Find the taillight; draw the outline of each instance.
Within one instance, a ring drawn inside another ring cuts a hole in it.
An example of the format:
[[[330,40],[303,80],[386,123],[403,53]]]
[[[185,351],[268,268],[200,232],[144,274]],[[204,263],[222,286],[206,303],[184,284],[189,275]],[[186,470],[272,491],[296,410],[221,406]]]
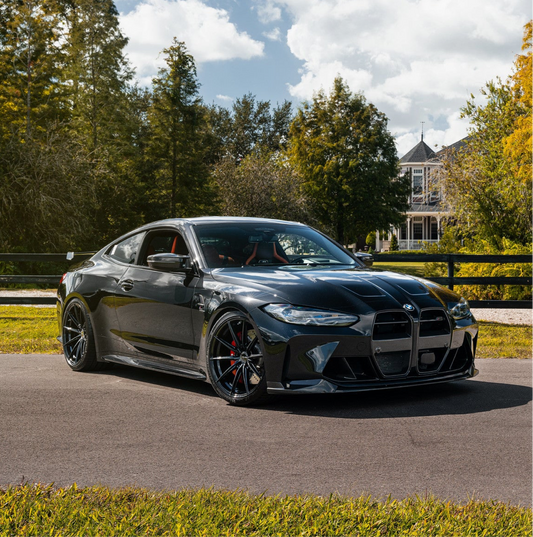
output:
[[[64,273],[61,278],[59,284],[60,285],[62,284],[67,274],[68,273]]]

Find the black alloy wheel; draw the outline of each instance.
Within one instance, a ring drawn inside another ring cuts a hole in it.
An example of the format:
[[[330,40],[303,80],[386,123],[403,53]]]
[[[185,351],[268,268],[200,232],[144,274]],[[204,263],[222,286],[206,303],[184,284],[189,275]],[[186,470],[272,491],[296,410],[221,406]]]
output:
[[[63,319],[62,340],[64,353],[67,364],[75,371],[88,371],[100,369],[100,365],[96,359],[96,352],[91,321],[87,311],[83,303],[78,299],[73,299],[66,305],[63,315]]]
[[[231,404],[244,406],[256,403],[266,398],[266,382],[262,347],[259,335],[247,316],[239,312],[230,312],[223,315],[215,324],[208,338],[208,371],[211,382],[218,395]]]

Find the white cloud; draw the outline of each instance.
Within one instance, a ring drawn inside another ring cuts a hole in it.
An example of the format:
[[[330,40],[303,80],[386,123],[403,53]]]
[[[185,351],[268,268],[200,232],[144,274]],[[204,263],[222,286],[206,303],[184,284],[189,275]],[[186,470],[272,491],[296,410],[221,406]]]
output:
[[[226,95],[218,94],[216,96],[217,100],[218,99],[225,102],[233,102],[234,100],[234,98]]]
[[[292,53],[304,62],[299,82],[289,86],[290,94],[299,99],[310,99],[319,88],[330,89],[336,75],[342,76],[354,92],[361,92],[390,118],[390,127],[398,136],[398,146],[419,141],[419,121],[426,121],[427,128],[426,141],[440,145],[452,143],[465,135],[468,122],[458,120],[459,111],[471,94],[476,94],[485,83],[499,76],[504,78],[511,72],[514,55],[520,51],[523,28],[532,9],[528,0],[468,0],[312,0],[275,0],[277,4],[291,15],[293,23],[287,34],[287,43]]]
[[[210,7],[199,0],[141,0],[134,10],[120,17],[121,27],[130,40],[126,49],[129,59],[136,68],[140,80],[151,75],[164,63],[160,55],[161,51],[171,45],[174,36],[185,42],[188,49],[198,63],[235,59],[249,59],[263,55],[264,44],[251,38],[246,32],[239,32],[236,26],[230,20],[227,11]]]
[[[276,27],[272,30],[267,32],[263,32],[263,35],[268,39],[274,41],[280,41],[281,39],[281,33],[280,29]]]
[[[281,20],[281,9],[275,5],[275,0],[261,0],[256,2],[256,8],[259,20],[264,24]]]

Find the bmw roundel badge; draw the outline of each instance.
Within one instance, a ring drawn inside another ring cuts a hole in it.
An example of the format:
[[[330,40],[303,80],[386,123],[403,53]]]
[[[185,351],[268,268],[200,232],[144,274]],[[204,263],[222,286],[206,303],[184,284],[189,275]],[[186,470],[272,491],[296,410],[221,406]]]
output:
[[[406,310],[410,312],[414,311],[415,309],[415,307],[413,305],[409,304],[404,304],[403,307]]]

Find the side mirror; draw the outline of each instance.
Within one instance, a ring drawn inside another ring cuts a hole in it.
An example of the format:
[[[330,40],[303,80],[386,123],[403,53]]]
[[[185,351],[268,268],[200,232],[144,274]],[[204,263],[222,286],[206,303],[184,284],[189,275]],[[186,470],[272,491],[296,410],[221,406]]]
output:
[[[154,269],[171,272],[189,272],[191,269],[191,265],[190,256],[186,255],[181,255],[170,253],[161,253],[148,256],[147,261],[149,267]]]
[[[366,266],[371,267],[373,264],[374,260],[372,255],[367,253],[357,252],[355,253],[356,257],[366,265]]]

